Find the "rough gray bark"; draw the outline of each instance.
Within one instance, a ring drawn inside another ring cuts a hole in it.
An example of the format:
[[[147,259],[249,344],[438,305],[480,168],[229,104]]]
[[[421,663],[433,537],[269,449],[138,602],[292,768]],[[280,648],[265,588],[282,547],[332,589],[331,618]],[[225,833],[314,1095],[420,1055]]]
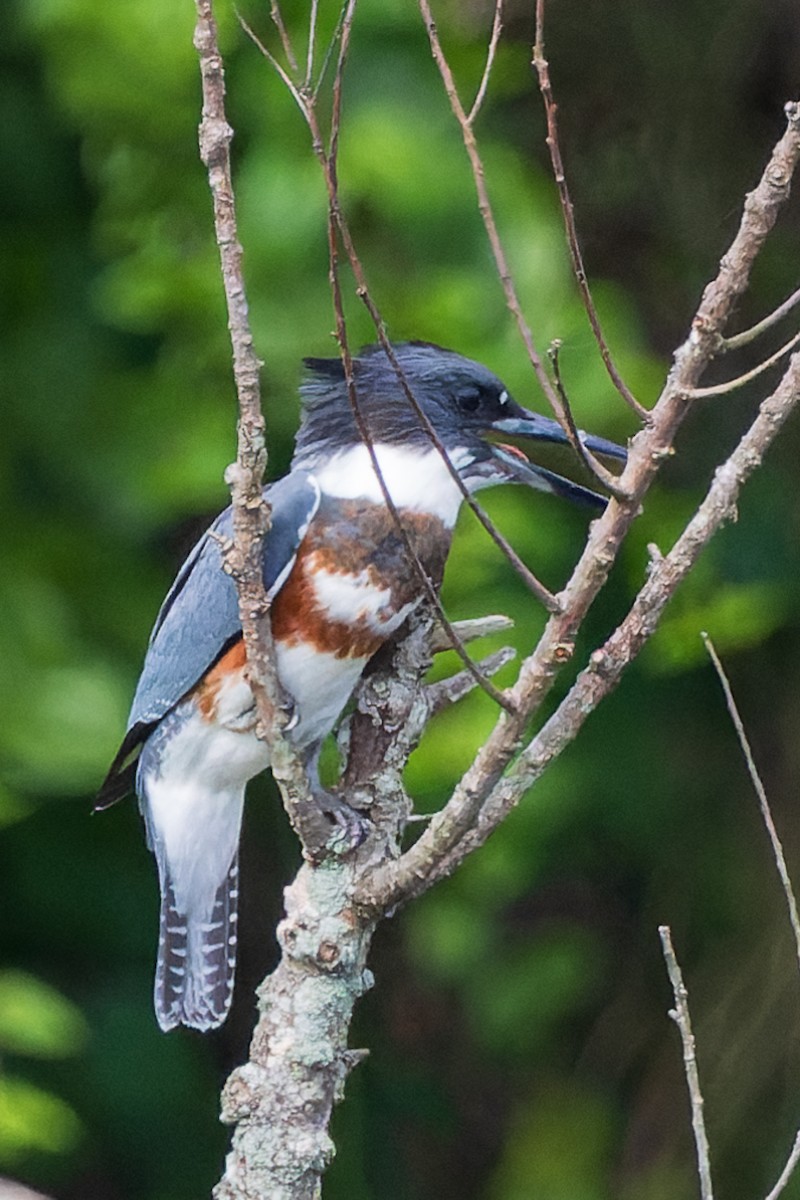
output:
[[[268,1197],[272,1200],[310,1200],[319,1195],[321,1176],[335,1151],[327,1129],[333,1104],[341,1098],[347,1074],[367,1052],[348,1049],[348,1033],[354,1003],[373,982],[365,963],[378,917],[357,909],[352,898],[357,878],[365,863],[395,854],[410,806],[401,781],[406,760],[422,734],[429,710],[427,693],[418,685],[430,661],[431,618],[424,614],[417,618],[402,645],[386,656],[385,667],[364,682],[348,733],[350,746],[348,795],[352,802],[370,804],[375,832],[357,854],[345,859],[331,856],[317,865],[304,864],[285,894],[286,914],[277,929],[282,961],[259,990],[259,1016],[247,1064],[232,1073],[223,1092],[222,1120],[236,1126],[223,1179],[214,1191],[216,1200]]]

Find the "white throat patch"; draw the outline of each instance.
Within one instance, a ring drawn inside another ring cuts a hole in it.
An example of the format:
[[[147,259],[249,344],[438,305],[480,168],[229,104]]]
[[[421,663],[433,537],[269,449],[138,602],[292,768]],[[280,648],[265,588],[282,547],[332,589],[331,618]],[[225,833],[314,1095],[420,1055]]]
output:
[[[383,480],[394,503],[398,508],[427,512],[437,517],[449,528],[453,528],[463,496],[436,447],[421,451],[375,442],[374,449]],[[365,499],[375,503],[384,503],[384,496],[367,447],[359,444],[337,454],[322,465],[311,468],[323,494],[342,499]],[[448,455],[454,468],[461,469],[469,463],[472,456],[466,448],[458,448]]]

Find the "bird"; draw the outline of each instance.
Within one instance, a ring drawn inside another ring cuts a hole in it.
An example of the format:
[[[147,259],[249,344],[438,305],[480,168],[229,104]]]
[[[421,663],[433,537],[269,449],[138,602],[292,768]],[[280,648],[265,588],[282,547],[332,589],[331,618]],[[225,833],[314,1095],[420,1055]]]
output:
[[[272,514],[263,550],[263,579],[269,600],[276,675],[291,711],[286,734],[306,765],[314,798],[331,827],[354,846],[364,837],[365,819],[319,783],[318,756],[373,655],[398,632],[423,599],[423,587],[407,556],[410,543],[434,586],[439,589],[463,495],[454,472],[469,495],[496,484],[519,483],[600,510],[608,499],[529,460],[518,447],[488,438],[563,443],[568,439],[558,422],[519,406],[500,379],[480,363],[432,343],[415,341],[367,347],[351,360],[355,405],[341,358],[306,358],[301,391],[301,421],[288,474],[263,489]],[[96,799],[98,811],[135,791],[158,870],[161,900],[154,1001],[157,1020],[164,1032],[181,1025],[208,1031],[225,1021],[232,998],[236,960],[239,840],[246,783],[269,766],[267,746],[257,735],[256,706],[250,687],[235,584],[223,567],[224,543],[233,536],[231,507],[220,514],[189,554],[160,608],[149,642],[123,741]],[[584,447],[623,462],[627,452],[612,441],[580,433]]]

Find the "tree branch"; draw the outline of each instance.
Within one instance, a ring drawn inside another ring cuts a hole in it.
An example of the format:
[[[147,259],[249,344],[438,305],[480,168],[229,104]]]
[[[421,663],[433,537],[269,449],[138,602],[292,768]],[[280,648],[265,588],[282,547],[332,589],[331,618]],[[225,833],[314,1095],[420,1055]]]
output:
[[[258,734],[269,745],[271,765],[293,825],[303,839],[309,792],[308,781],[301,761],[281,734],[287,716],[275,670],[268,600],[263,580],[263,543],[270,527],[270,511],[262,492],[267,459],[265,425],[260,402],[260,367],[249,324],[247,301],[242,266],[242,249],[238,239],[229,150],[233,132],[226,119],[224,72],[211,0],[196,0],[197,20],[194,37],[201,69],[203,108],[199,132],[200,155],[207,169],[213,201],[215,232],[219,250],[233,355],[233,368],[239,408],[237,460],[226,469],[225,478],[230,487],[233,511],[233,544],[225,551],[225,567],[236,581],[240,616],[247,655],[247,673],[256,701],[259,720]]]
[[[215,1200],[318,1200],[320,1179],[335,1149],[327,1131],[333,1105],[341,1099],[345,1078],[366,1052],[347,1048],[348,1031],[354,1003],[373,983],[365,962],[376,922],[354,909],[352,894],[356,876],[366,863],[396,854],[410,806],[401,781],[405,764],[421,735],[429,714],[428,702],[418,683],[430,663],[431,616],[425,612],[413,617],[408,637],[382,655],[382,666],[363,681],[348,729],[349,759],[345,783],[349,798],[369,806],[374,833],[352,858],[328,860],[320,865],[305,864],[285,894],[286,913],[277,930],[282,953],[280,964],[259,990],[259,1019],[251,1045],[248,1063],[231,1074],[223,1093],[222,1120],[236,1126],[223,1178],[214,1190]]]
[[[692,389],[689,394],[691,399],[705,399],[728,394],[744,386],[776,364],[790,352],[800,340],[800,331],[774,353],[754,368],[731,380],[718,384],[706,387],[700,387]]]
[[[706,287],[687,339],[677,351],[666,384],[652,414],[652,423],[634,438],[622,482],[631,499],[623,503],[612,499],[603,515],[592,525],[585,549],[561,597],[562,612],[551,617],[533,654],[523,663],[518,680],[511,693],[517,705],[514,715],[503,713],[445,808],[437,815],[411,850],[397,863],[389,864],[360,888],[360,898],[368,905],[396,904],[403,896],[424,890],[424,879],[437,877],[456,845],[470,831],[487,799],[522,744],[528,721],[549,691],[561,665],[571,657],[580,624],[606,578],[643,497],[664,458],[672,454],[672,442],[691,403],[689,394],[712,359],[736,300],[746,288],[754,262],[788,196],[792,174],[800,157],[800,103],[786,105],[787,129],[776,146],[756,188],[746,198],[740,226],[714,280]],[[794,379],[797,364],[794,358],[776,395],[786,404],[785,383]]]
[[[777,144],[756,188],[747,196],[739,229],[727,253],[723,256],[717,276],[706,288],[687,339],[675,354],[673,365],[653,414],[652,424],[635,437],[621,482],[632,498],[623,504],[612,499],[604,514],[592,525],[587,545],[560,599],[564,611],[551,617],[533,654],[523,664],[512,694],[517,710],[513,716],[504,712],[445,807],[434,819],[417,842],[397,863],[388,864],[362,883],[358,894],[365,905],[392,905],[426,887],[425,880],[446,871],[451,852],[470,831],[489,796],[523,742],[528,722],[547,694],[561,665],[571,657],[582,620],[606,579],[628,528],[639,510],[641,499],[665,457],[671,454],[673,440],[691,402],[686,393],[695,386],[713,355],[736,300],[747,286],[752,266],[789,193],[790,181],[800,155],[800,103],[786,105],[787,129]],[[794,359],[772,401],[780,407],[794,403],[790,393],[797,365]],[[768,430],[773,417],[769,413],[763,418]]]
[[[743,484],[761,462],[765,452],[800,399],[800,355],[795,355],[777,391],[762,404],[757,418],[726,463],[717,469],[710,491],[670,552],[652,566],[651,572],[625,619],[602,647],[594,652],[563,702],[519,756],[507,775],[482,797],[478,789],[466,790],[463,781],[414,846],[395,863],[388,864],[360,883],[359,898],[371,905],[392,905],[425,891],[436,880],[452,873],[466,856],[482,845],[529,788],[578,733],[590,712],[616,687],[624,670],[654,631],[665,607],[717,529],[734,516],[736,501]],[[472,767],[464,779],[474,775]]]

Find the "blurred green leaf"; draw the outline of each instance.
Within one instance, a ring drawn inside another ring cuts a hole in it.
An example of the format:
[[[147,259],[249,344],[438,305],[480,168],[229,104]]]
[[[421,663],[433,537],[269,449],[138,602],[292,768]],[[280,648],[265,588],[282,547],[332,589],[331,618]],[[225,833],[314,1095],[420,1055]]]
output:
[[[684,671],[708,658],[700,636],[701,631],[709,632],[720,652],[731,653],[761,644],[781,627],[789,613],[789,596],[784,588],[773,583],[759,582],[737,584],[720,581],[712,593],[701,599],[679,597],[663,618],[659,627],[642,657],[642,665],[654,671]]]
[[[31,807],[18,795],[13,792],[2,783],[0,783],[0,829],[23,819],[30,813]]]
[[[0,1051],[42,1058],[56,1058],[77,1054],[83,1047],[88,1035],[86,1022],[79,1009],[53,989],[32,976],[20,971],[0,970]]]
[[[41,1152],[50,1155],[65,1155],[76,1147],[82,1135],[81,1123],[72,1108],[56,1097],[23,1080],[7,1076],[0,1076],[0,1162],[11,1165],[33,1152]]]
[[[614,1115],[601,1095],[593,1094],[576,1083],[564,1086],[554,1083],[544,1087],[539,1095],[520,1107],[514,1115],[504,1153],[488,1191],[489,1200],[529,1200],[540,1197],[550,1200],[606,1200],[614,1193],[607,1183],[608,1161],[615,1129]]]

